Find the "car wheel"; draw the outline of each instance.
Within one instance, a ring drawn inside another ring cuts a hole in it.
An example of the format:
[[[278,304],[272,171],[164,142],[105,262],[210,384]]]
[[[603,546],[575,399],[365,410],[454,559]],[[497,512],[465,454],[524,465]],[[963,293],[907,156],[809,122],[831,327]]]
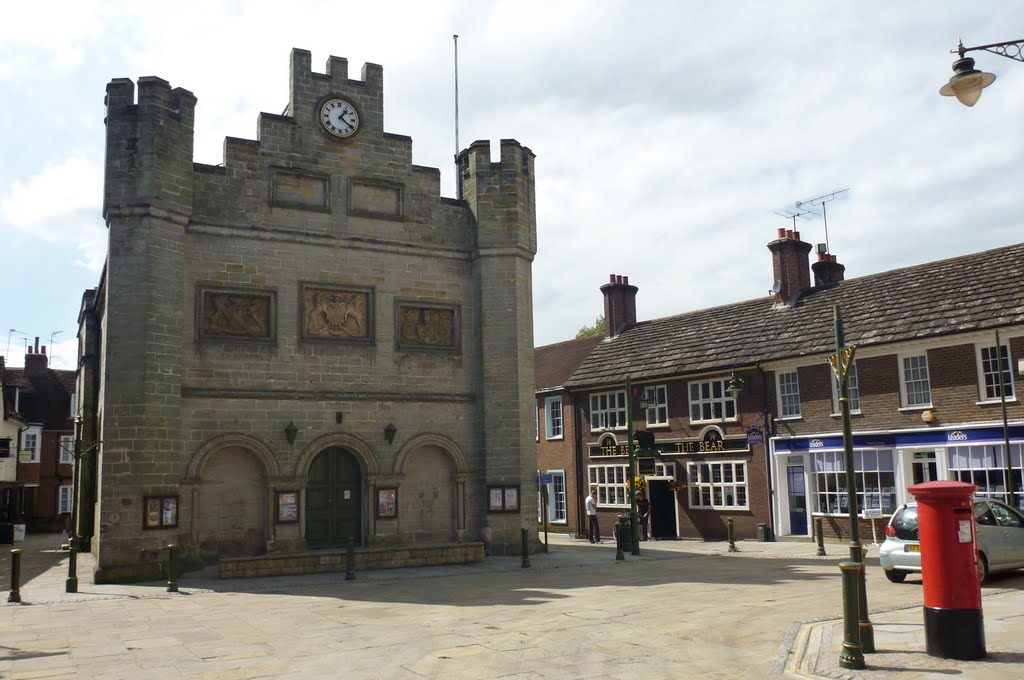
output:
[[[894,569],[889,570],[884,570],[884,574],[888,580],[894,583],[900,583],[904,582],[907,576],[907,572]]]
[[[987,560],[983,553],[978,552],[977,565],[979,581],[979,584],[983,584],[987,581],[989,574],[989,568]]]

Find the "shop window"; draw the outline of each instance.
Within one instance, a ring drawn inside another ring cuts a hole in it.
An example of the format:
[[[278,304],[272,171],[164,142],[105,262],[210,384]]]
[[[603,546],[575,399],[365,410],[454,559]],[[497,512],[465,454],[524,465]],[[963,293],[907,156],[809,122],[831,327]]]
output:
[[[592,394],[590,398],[590,430],[615,429],[623,429],[627,428],[626,417],[625,391],[611,392]]]
[[[779,401],[779,412],[781,418],[799,418],[801,415],[798,373],[796,370],[784,373],[779,373],[777,377]]]
[[[735,461],[687,463],[690,491],[690,506],[694,508],[723,509],[743,509],[748,508],[746,463]]]
[[[952,480],[973,484],[976,488],[975,497],[986,497],[1004,501],[1006,490],[1006,468],[1003,444],[990,445],[951,446],[947,450],[949,474]],[[1020,507],[1024,496],[1022,481],[1021,444],[1011,444],[1011,473],[1013,477],[1014,498],[1011,504]]]
[[[690,416],[691,422],[711,422],[736,419],[736,401],[726,392],[727,379],[716,379],[704,381],[688,383]]]
[[[930,379],[926,353],[921,355],[905,356],[900,357],[900,379],[902,403],[906,407],[926,407],[931,406]]]
[[[589,466],[589,486],[598,488],[598,506],[629,506],[627,490],[628,465],[622,464],[620,465],[595,465]]]
[[[854,481],[861,515],[866,510],[873,510],[888,516],[894,511],[896,503],[895,475],[893,464],[893,454],[891,450],[863,450],[854,452]],[[828,514],[849,514],[847,481],[843,451],[813,452],[813,477],[815,486],[816,512]]]
[[[1008,345],[1002,344],[998,353],[996,346],[977,346],[977,353],[979,377],[980,395],[982,401],[997,401],[1001,400],[1000,387],[1000,369],[1002,373],[1006,399],[1014,399],[1014,388],[1009,349]]]

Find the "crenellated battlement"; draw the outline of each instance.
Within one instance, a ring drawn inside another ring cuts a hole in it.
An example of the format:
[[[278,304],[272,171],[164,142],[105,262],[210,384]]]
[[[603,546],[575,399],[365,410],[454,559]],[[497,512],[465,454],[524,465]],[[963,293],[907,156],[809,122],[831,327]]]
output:
[[[531,150],[513,139],[502,139],[500,143],[500,160],[492,163],[490,145],[488,140],[475,141],[459,154],[459,178],[462,197],[468,204],[478,226],[478,244],[480,248],[494,248],[513,247],[521,249],[531,257],[536,251],[536,223],[534,161],[535,156]]]
[[[137,85],[131,79],[115,78],[107,86],[105,99],[107,128],[104,203],[104,216],[114,207],[150,205],[184,215],[190,214],[192,207],[191,165],[193,160],[194,118],[197,99],[192,92],[183,88],[174,88],[164,79],[152,76],[138,78]]]

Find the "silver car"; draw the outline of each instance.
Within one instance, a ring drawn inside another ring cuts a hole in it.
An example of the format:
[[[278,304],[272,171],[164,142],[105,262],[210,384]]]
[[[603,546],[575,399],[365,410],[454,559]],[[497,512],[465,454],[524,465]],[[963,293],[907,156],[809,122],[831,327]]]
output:
[[[974,505],[978,542],[977,564],[980,582],[984,583],[990,572],[1024,568],[1024,515],[1003,503],[989,499],[980,498],[974,500]],[[909,572],[921,572],[920,544],[918,534],[918,513],[916,504],[904,504],[894,512],[885,530],[886,537],[879,550],[879,560],[886,577],[893,582],[903,582]]]

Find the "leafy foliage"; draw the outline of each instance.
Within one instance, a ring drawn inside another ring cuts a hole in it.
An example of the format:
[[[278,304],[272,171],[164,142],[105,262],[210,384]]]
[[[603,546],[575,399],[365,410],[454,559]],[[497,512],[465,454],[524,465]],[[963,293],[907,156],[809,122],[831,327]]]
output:
[[[578,332],[574,338],[579,339],[596,335],[601,335],[605,334],[605,319],[603,313],[595,319],[594,325],[590,326],[583,326]]]

